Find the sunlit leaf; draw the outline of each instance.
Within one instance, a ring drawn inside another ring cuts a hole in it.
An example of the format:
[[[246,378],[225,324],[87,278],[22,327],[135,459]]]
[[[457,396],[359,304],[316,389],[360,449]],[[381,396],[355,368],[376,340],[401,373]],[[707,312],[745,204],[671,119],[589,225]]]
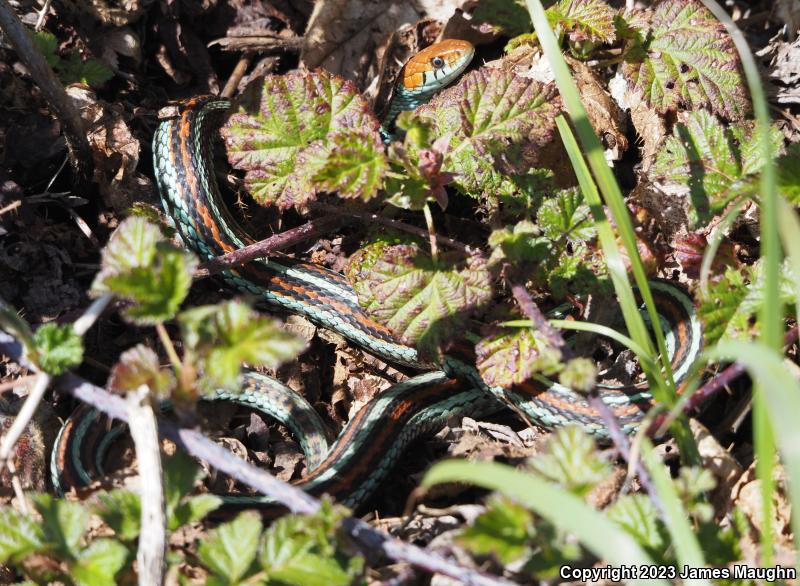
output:
[[[596,232],[589,208],[584,202],[583,194],[578,188],[559,191],[554,197],[548,199],[543,202],[537,215],[537,223],[544,235],[553,240],[565,239],[571,242],[583,242],[594,238]]]
[[[750,112],[751,108],[741,73],[741,64],[732,40],[721,23],[715,19],[699,0],[661,0],[636,20],[647,21],[632,49],[628,51],[622,69],[632,91],[641,93],[649,104],[662,113],[677,109],[694,110],[706,108],[731,120],[740,120]]]
[[[720,212],[736,195],[752,193],[755,187],[751,176],[760,171],[763,162],[753,130],[752,124],[746,123],[723,125],[714,115],[701,110],[689,114],[686,122],[677,124],[658,155],[650,171],[651,177],[672,191],[687,192],[691,200],[692,224],[697,225],[707,222],[713,213]],[[780,132],[773,127],[771,137],[776,156],[782,141]]]
[[[21,513],[9,506],[2,506],[0,510],[0,563],[21,560],[31,553],[40,550],[44,543],[44,536],[41,525],[28,516]]]
[[[80,553],[76,561],[72,566],[70,573],[76,584],[83,586],[113,586],[118,583],[115,579],[116,575],[123,567],[129,555],[128,549],[119,542],[109,539],[96,539]]]
[[[42,518],[42,529],[47,540],[56,545],[63,555],[73,557],[78,556],[78,547],[85,531],[89,520],[89,512],[79,503],[56,498],[48,494],[41,493],[33,496],[33,500],[37,510]]]
[[[442,345],[450,339],[462,337],[461,326],[472,312],[488,302],[491,296],[491,280],[483,260],[477,257],[461,268],[443,261],[435,262],[414,244],[389,246],[376,255],[353,255],[348,270],[348,276],[354,284],[360,303],[373,318],[393,331],[406,343],[416,345],[425,353],[437,355]]]
[[[39,327],[34,334],[34,345],[36,349],[37,362],[41,369],[52,375],[59,375],[81,364],[84,352],[83,341],[70,324],[61,325],[54,322],[50,322]]]
[[[205,373],[213,383],[228,388],[235,388],[243,364],[276,368],[285,361],[295,357],[306,345],[303,341],[280,327],[277,322],[257,312],[241,301],[229,301],[213,306],[204,306],[185,311],[180,316],[185,342],[201,359]]]
[[[141,385],[146,385],[150,390],[158,395],[167,395],[174,386],[175,380],[170,370],[161,368],[159,359],[155,352],[142,343],[120,354],[119,360],[112,369],[109,385],[112,389],[120,391],[130,391],[138,389]]]
[[[196,257],[187,251],[176,248],[165,241],[158,228],[141,217],[134,216],[126,219],[113,234],[103,251],[101,269],[93,283],[91,293],[96,296],[111,292],[134,303],[123,310],[123,315],[134,324],[149,325],[172,318],[188,293],[197,263]]]
[[[386,163],[378,129],[380,125],[366,102],[352,83],[322,70],[312,72],[295,70],[283,75],[267,75],[257,93],[247,95],[238,112],[231,116],[222,131],[228,147],[228,158],[235,168],[245,171],[245,183],[248,190],[261,204],[272,203],[284,208],[303,204],[313,199],[318,191],[336,190],[344,197],[368,200],[376,194],[386,167]]]
[[[484,68],[465,75],[458,84],[440,93],[427,104],[418,109],[416,116],[430,123],[433,137],[452,136],[442,170],[454,174],[454,184],[472,197],[493,196],[504,175],[524,176],[537,160],[540,149],[552,139],[555,128],[554,120],[562,105],[553,85],[544,85],[534,80],[494,68]]]
[[[494,327],[476,345],[476,365],[483,379],[488,385],[509,388],[515,384],[520,384],[530,379],[536,373],[551,375],[561,370],[561,353],[542,333],[533,328],[517,327]]]
[[[549,437],[544,451],[530,459],[530,466],[542,476],[560,485],[579,496],[584,495],[608,476],[610,469],[608,462],[599,455],[593,439],[580,427],[575,424],[559,429]]]
[[[520,505],[508,499],[496,497],[489,502],[487,510],[476,518],[473,524],[462,532],[458,539],[463,546],[474,554],[481,555],[494,555],[501,563],[505,564],[521,558],[530,552],[531,537],[535,532],[533,525],[533,518],[530,512]]]
[[[246,574],[255,559],[262,527],[261,519],[256,512],[242,512],[232,521],[225,523],[210,531],[207,538],[200,543],[197,550],[198,559],[220,579],[222,584],[237,584]]]

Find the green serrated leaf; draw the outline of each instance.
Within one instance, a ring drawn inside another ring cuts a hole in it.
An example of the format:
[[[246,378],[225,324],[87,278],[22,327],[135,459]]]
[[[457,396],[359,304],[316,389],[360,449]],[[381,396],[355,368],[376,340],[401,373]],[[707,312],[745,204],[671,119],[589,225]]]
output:
[[[100,61],[93,59],[83,61],[78,53],[72,53],[67,61],[62,61],[60,69],[61,77],[63,84],[82,83],[88,85],[94,88],[99,88],[114,76],[113,71]]]
[[[549,437],[544,451],[530,459],[530,466],[539,474],[579,496],[583,496],[608,476],[610,469],[608,462],[599,455],[593,440],[583,429],[576,425],[571,425],[559,429]]]
[[[377,120],[364,99],[352,83],[321,69],[313,72],[293,71],[283,76],[267,75],[258,94],[242,105],[240,111],[231,116],[222,131],[228,147],[228,157],[233,167],[245,171],[245,183],[249,192],[262,204],[273,203],[284,208],[303,204],[315,198],[317,192],[335,188],[344,197],[368,199],[374,196],[386,166]]]
[[[163,464],[165,495],[165,503],[168,522],[168,529],[173,530],[177,529],[182,523],[176,516],[175,512],[184,496],[188,494],[202,478],[204,473],[194,460],[182,452],[177,452],[173,455],[163,459]]]
[[[223,500],[218,496],[211,494],[201,494],[187,499],[175,508],[171,521],[178,527],[200,521],[211,512],[217,509],[223,504]]]
[[[454,185],[472,197],[493,196],[502,191],[516,192],[514,185],[502,187],[509,177],[523,177],[537,161],[539,150],[552,139],[555,127],[555,117],[561,109],[561,103],[552,84],[544,85],[534,80],[495,68],[484,68],[467,74],[456,85],[442,92],[417,110],[416,116],[430,124],[433,139],[451,135],[442,171],[454,174]]]
[[[569,360],[559,374],[559,381],[562,385],[580,392],[588,392],[596,386],[597,368],[595,362],[587,358],[578,357]]]
[[[94,508],[94,512],[114,531],[118,538],[124,541],[131,541],[137,538],[140,532],[140,525],[141,507],[139,495],[131,491],[122,489],[117,489],[109,492],[102,492],[98,494],[99,505]]]
[[[459,543],[474,554],[481,555],[494,555],[504,565],[519,559],[530,553],[531,538],[535,533],[532,514],[522,506],[506,498],[495,496],[488,503],[487,510],[476,518],[473,525],[464,530],[458,538]]]
[[[348,277],[352,279],[360,303],[371,316],[397,334],[405,343],[416,345],[426,354],[437,355],[442,344],[449,339],[462,336],[460,327],[469,314],[489,301],[492,293],[490,276],[482,259],[473,257],[467,267],[460,269],[442,262],[437,263],[422,253],[418,246],[411,244],[387,247],[380,254],[366,258],[359,256],[357,263],[352,260],[348,270]]]
[[[644,26],[638,33],[638,38],[626,54],[622,70],[632,92],[641,93],[647,102],[661,113],[678,109],[693,110],[706,108],[731,120],[741,120],[750,112],[751,108],[741,73],[741,62],[732,40],[721,23],[715,19],[699,0],[660,0],[645,14],[631,20]]]
[[[763,163],[751,123],[744,123],[724,125],[712,114],[702,110],[688,114],[687,122],[677,124],[657,156],[649,174],[653,179],[664,184],[672,190],[687,191],[691,199],[692,223],[693,228],[705,223],[716,213],[720,211],[735,197],[748,194],[754,188],[748,178],[759,172]],[[782,134],[773,126],[771,137],[774,151],[772,155],[776,157],[782,143]]]
[[[260,516],[254,512],[242,512],[232,521],[221,525],[209,533],[208,537],[199,544],[197,552],[199,560],[224,584],[237,584],[246,574],[255,559],[262,527]]]
[[[367,202],[378,193],[388,166],[382,143],[371,131],[362,128],[357,130],[349,129],[335,132],[328,137],[327,156],[324,163],[312,176],[312,183],[320,190],[339,193],[341,197],[349,199],[357,198]]]
[[[174,316],[189,290],[197,261],[196,257],[189,252],[176,248],[165,242],[159,228],[141,217],[130,217],[125,220],[113,234],[102,254],[101,270],[96,277],[91,290],[94,297],[111,292],[136,303],[122,311],[126,318],[137,325],[149,325],[170,319]]]
[[[344,514],[344,509],[331,507],[328,502],[324,501],[322,510],[317,514],[305,516],[289,515],[276,520],[264,533],[259,555],[260,564],[272,582],[295,586],[344,586],[353,582],[363,569],[363,558],[358,556],[349,558],[337,551],[335,530]]]
[[[231,389],[236,388],[242,364],[247,363],[253,366],[265,366],[276,368],[285,361],[295,357],[306,346],[303,341],[280,327],[277,322],[260,314],[241,301],[229,301],[218,305],[195,308],[182,313],[180,317],[185,342],[202,360],[203,370],[213,384]]]
[[[760,263],[741,272],[734,268],[728,268],[721,279],[709,287],[708,294],[703,296],[697,313],[704,324],[704,334],[707,345],[711,345],[720,340],[747,340],[756,334],[754,318],[760,310],[763,303],[763,274]],[[795,305],[796,295],[793,284],[793,272],[787,263],[781,269],[780,291],[781,303],[785,305]]]
[[[2,506],[0,510],[0,565],[10,561],[15,562],[22,560],[30,554],[44,549],[44,535],[41,525],[29,517],[15,510],[9,506]]]
[[[175,383],[174,377],[171,371],[161,368],[158,357],[154,351],[143,344],[139,344],[121,354],[119,360],[112,370],[109,382],[109,388],[119,391],[130,391],[138,389],[141,385],[147,385],[151,392],[159,396],[166,397],[174,387]]]
[[[559,371],[562,367],[560,350],[552,345],[541,333],[532,328],[514,328],[495,327],[476,344],[476,365],[484,381],[490,386],[497,386],[507,388],[530,380],[534,374],[541,373],[549,376]]]
[[[650,553],[660,557],[668,540],[665,528],[658,518],[658,512],[648,496],[643,494],[630,494],[620,496],[606,511],[607,516],[635,538],[637,542],[641,545]]]
[[[574,243],[581,243],[593,239],[596,233],[589,208],[584,202],[583,193],[577,188],[560,190],[553,198],[548,199],[543,202],[537,215],[537,223],[544,235],[553,240],[559,240],[563,238]]]
[[[76,558],[78,554],[78,547],[85,531],[89,520],[89,511],[79,503],[56,498],[49,494],[39,493],[31,497],[42,519],[42,530],[47,541],[54,544],[61,554],[70,558]]]
[[[531,221],[523,220],[518,222],[511,228],[507,227],[495,230],[489,236],[488,243],[492,250],[492,254],[489,260],[489,265],[493,266],[501,262],[506,262],[518,265],[525,263],[535,263],[540,262],[547,258],[551,251],[553,244],[550,238],[543,236],[539,227]]]
[[[117,583],[115,579],[116,574],[121,570],[130,554],[127,548],[122,544],[114,540],[101,538],[95,540],[81,552],[71,568],[70,574],[75,583],[81,586],[113,586]]]
[[[800,205],[800,145],[792,144],[787,149],[787,154],[776,161],[778,169],[778,187],[780,192],[791,204],[796,206]]]
[[[33,340],[39,367],[50,375],[59,375],[81,364],[84,350],[82,338],[76,333],[70,324],[62,325],[52,322],[41,326],[36,330]]]
[[[617,12],[602,0],[561,0],[547,10],[548,20],[558,34],[565,34],[572,44],[583,43],[613,43],[616,38],[615,16]]]
[[[57,38],[51,33],[47,31],[35,31],[32,35],[34,45],[45,58],[49,66],[55,68],[58,66],[61,60],[57,54],[58,44]]]

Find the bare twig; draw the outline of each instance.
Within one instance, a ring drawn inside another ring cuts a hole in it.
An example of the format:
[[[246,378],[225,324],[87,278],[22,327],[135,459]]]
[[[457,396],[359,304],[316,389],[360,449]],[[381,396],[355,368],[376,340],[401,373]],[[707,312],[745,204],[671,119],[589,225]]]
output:
[[[426,239],[429,237],[429,232],[425,230],[398,220],[387,218],[371,212],[361,212],[338,207],[318,202],[315,202],[309,205],[313,209],[341,216],[350,216],[368,223],[375,223],[413,234]],[[463,243],[437,234],[435,236],[436,242],[444,246],[461,251],[468,255],[473,253],[475,249]]]
[[[234,94],[239,84],[247,69],[252,61],[254,53],[246,50],[240,58],[225,85],[220,95],[226,98],[231,98]]]
[[[79,112],[65,91],[60,81],[41,53],[35,47],[28,31],[18,18],[7,0],[0,0],[0,26],[37,85],[61,124],[77,182],[88,182],[91,176],[93,166],[92,155]]]
[[[156,417],[148,398],[149,388],[143,384],[138,390],[128,392],[126,399],[129,422],[129,428],[136,452],[140,482],[141,528],[137,554],[138,584],[143,585],[163,584],[164,564],[166,549],[166,518],[160,450]]]
[[[327,217],[325,218],[312,220],[302,225],[280,233],[232,252],[203,263],[195,273],[194,278],[203,278],[256,259],[264,257],[273,252],[289,247],[332,229],[342,223],[341,219]]]

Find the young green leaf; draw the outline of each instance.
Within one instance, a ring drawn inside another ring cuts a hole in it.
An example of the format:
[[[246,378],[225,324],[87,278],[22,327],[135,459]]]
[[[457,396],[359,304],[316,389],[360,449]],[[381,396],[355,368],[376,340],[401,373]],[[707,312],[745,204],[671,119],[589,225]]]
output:
[[[532,27],[528,13],[522,1],[518,0],[483,0],[478,3],[472,14],[472,21],[479,25],[487,26],[496,32],[507,36],[514,37],[530,31]]]
[[[459,543],[474,554],[481,555],[494,555],[502,564],[507,564],[529,554],[531,549],[531,538],[535,533],[532,514],[522,506],[506,498],[493,497],[488,504],[487,510],[476,518],[474,524],[463,531],[458,538]]]
[[[60,60],[59,56],[57,55],[58,41],[55,35],[47,31],[35,31],[32,36],[34,45],[45,58],[49,66],[54,68],[59,64]]]
[[[518,265],[526,263],[535,263],[544,261],[551,252],[553,244],[551,239],[542,235],[542,232],[538,226],[529,220],[521,220],[512,227],[506,227],[495,230],[489,235],[488,244],[493,249],[489,262],[490,267],[503,261]]]
[[[95,539],[91,544],[81,551],[71,568],[70,573],[76,584],[83,586],[113,586],[117,584],[115,577],[125,564],[130,554],[127,548],[119,542],[109,539]]]
[[[119,360],[112,369],[109,384],[110,388],[119,391],[130,391],[138,389],[141,385],[145,385],[156,395],[166,397],[174,387],[175,381],[171,371],[161,368],[158,357],[154,351],[143,344],[139,344],[121,354]]]
[[[597,368],[595,362],[587,358],[578,357],[570,360],[565,364],[559,375],[559,381],[562,385],[580,392],[588,392],[596,386]]]
[[[598,454],[594,441],[582,428],[575,424],[558,429],[548,440],[544,451],[530,459],[530,466],[543,477],[557,483],[578,496],[583,496],[608,476],[610,469],[608,462]]]
[[[625,530],[656,559],[660,559],[663,555],[663,551],[668,542],[668,536],[664,527],[658,517],[658,512],[649,497],[643,494],[629,494],[620,496],[606,511],[606,515]]]
[[[61,62],[59,68],[63,84],[82,83],[88,85],[94,88],[98,88],[114,77],[113,71],[100,61],[95,59],[90,59],[84,62],[78,53],[72,53],[68,60]]]
[[[552,345],[542,333],[533,328],[519,327],[508,328],[494,327],[487,332],[476,345],[476,365],[484,381],[490,386],[499,386],[505,388],[530,380],[534,374],[540,373],[550,375],[559,372],[563,366],[561,362],[561,351]]]
[[[260,314],[241,301],[228,301],[215,306],[204,306],[185,311],[179,318],[187,346],[201,358],[204,371],[212,383],[227,388],[235,388],[243,362],[255,366],[265,366],[276,368],[285,361],[295,357],[306,346],[303,341],[281,328],[277,322]]]
[[[573,188],[559,191],[555,197],[548,199],[543,202],[537,215],[537,223],[545,236],[552,240],[557,240],[564,238],[573,243],[581,243],[593,239],[596,233],[588,205],[585,204],[582,192],[577,188]]]
[[[454,174],[454,184],[471,197],[493,196],[504,175],[524,176],[537,160],[540,149],[552,139],[555,128],[555,117],[562,106],[553,85],[544,85],[534,80],[493,68],[484,68],[467,74],[457,85],[442,92],[417,110],[416,117],[431,124],[432,137],[436,138],[451,135],[449,146],[442,170]]]
[[[647,22],[626,54],[622,72],[628,82],[630,92],[642,94],[649,105],[664,113],[678,109],[695,110],[706,108],[731,120],[742,120],[751,110],[741,72],[741,62],[730,37],[721,23],[715,19],[699,0],[660,0],[639,19]]]
[[[172,515],[170,518],[170,526],[175,528],[200,521],[223,504],[222,498],[212,494],[201,494],[195,496],[189,497],[175,507]]]
[[[119,539],[126,541],[131,541],[139,537],[140,527],[141,507],[139,495],[131,491],[122,489],[117,489],[112,491],[99,493],[98,498],[100,504],[94,507],[94,513],[101,517],[105,523],[109,525]]]
[[[51,322],[38,327],[34,335],[34,346],[36,350],[37,362],[41,369],[51,375],[59,375],[81,364],[84,350],[82,338],[76,333],[71,324],[61,325]]]
[[[800,205],[800,146],[796,144],[792,144],[787,149],[787,154],[776,161],[778,169],[778,188],[780,192],[792,205],[796,206]]]
[[[689,114],[686,122],[677,124],[658,155],[650,171],[651,178],[670,191],[688,192],[692,204],[689,209],[691,226],[695,227],[708,221],[713,213],[719,212],[737,195],[752,193],[755,188],[751,181],[764,164],[758,148],[758,141],[754,138],[752,125],[747,123],[724,125],[712,114],[701,110]],[[773,126],[771,138],[776,157],[782,141],[780,132]]]
[[[363,557],[349,557],[339,552],[337,546],[336,528],[344,513],[343,509],[331,507],[326,501],[318,514],[308,516],[288,515],[277,520],[264,532],[259,558],[262,567],[272,582],[294,586],[343,586],[353,583],[363,570]]]
[[[163,464],[166,508],[168,529],[173,531],[188,521],[189,512],[185,510],[186,504],[181,501],[204,476],[203,471],[194,460],[182,452],[177,452],[173,455],[163,459]]]
[[[548,20],[557,34],[566,34],[571,44],[588,43],[593,44],[609,44],[614,42],[616,38],[616,29],[614,21],[616,13],[604,0],[561,0],[547,10]]]
[[[42,527],[45,538],[56,547],[61,554],[70,558],[76,558],[78,554],[78,547],[85,531],[89,520],[89,512],[79,503],[56,498],[48,494],[40,493],[31,496],[36,508],[42,518]]]
[[[43,549],[45,544],[44,533],[41,525],[28,516],[23,514],[9,506],[2,506],[0,510],[0,565],[10,561],[14,562],[22,560],[30,554]]]
[[[261,520],[258,514],[254,512],[242,512],[234,520],[223,524],[211,531],[206,539],[202,541],[198,547],[197,554],[199,559],[209,570],[215,574],[217,584],[237,584],[248,572],[255,559],[262,527]]]
[[[91,293],[96,296],[111,292],[134,302],[132,306],[125,309],[122,314],[133,323],[147,325],[171,319],[175,314],[188,293],[197,261],[194,255],[165,243],[158,227],[139,217],[130,217],[125,220],[114,233],[103,251],[101,269],[92,286]]]
[[[488,302],[492,294],[490,276],[482,259],[473,257],[463,269],[446,263],[434,261],[413,244],[388,246],[378,255],[364,254],[352,256],[347,276],[353,282],[360,303],[373,318],[397,334],[405,343],[417,345],[424,353],[436,356],[444,342],[462,336],[461,327],[470,313]]]
[[[268,75],[257,93],[246,99],[239,111],[231,116],[222,131],[228,147],[228,156],[232,166],[245,172],[245,183],[249,192],[262,204],[273,203],[284,208],[303,204],[315,198],[317,192],[336,190],[344,197],[368,200],[378,192],[386,166],[378,121],[352,83],[322,70],[310,72],[293,71],[284,75]]]
[[[742,272],[735,268],[728,268],[723,276],[717,283],[710,286],[707,295],[703,295],[697,314],[704,323],[704,335],[708,346],[720,340],[750,339],[754,334],[753,318],[763,306],[763,271],[759,264]],[[780,299],[783,305],[796,303],[796,297],[793,287],[793,274],[789,265],[784,265],[781,275],[780,288]]]

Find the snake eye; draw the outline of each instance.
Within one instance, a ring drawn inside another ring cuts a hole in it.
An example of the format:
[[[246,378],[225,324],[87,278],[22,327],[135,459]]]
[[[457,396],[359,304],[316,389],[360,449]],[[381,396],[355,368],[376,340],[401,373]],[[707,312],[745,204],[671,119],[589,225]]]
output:
[[[439,69],[443,68],[445,64],[445,62],[443,58],[438,56],[433,58],[432,57],[431,64],[432,64],[434,68]]]

